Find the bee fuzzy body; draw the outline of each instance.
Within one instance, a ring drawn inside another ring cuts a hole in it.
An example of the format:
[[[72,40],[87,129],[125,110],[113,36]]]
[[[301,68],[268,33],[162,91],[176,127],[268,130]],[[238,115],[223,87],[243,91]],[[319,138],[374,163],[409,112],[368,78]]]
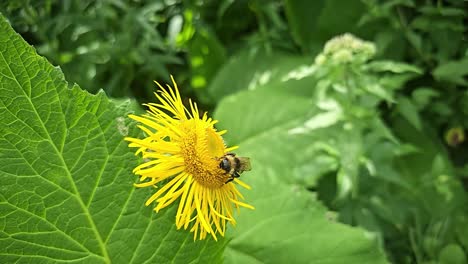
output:
[[[251,170],[250,159],[246,157],[237,157],[236,154],[232,153],[228,153],[221,157],[219,167],[224,170],[228,175],[229,173],[229,179],[225,182],[228,183],[239,177],[242,172]]]

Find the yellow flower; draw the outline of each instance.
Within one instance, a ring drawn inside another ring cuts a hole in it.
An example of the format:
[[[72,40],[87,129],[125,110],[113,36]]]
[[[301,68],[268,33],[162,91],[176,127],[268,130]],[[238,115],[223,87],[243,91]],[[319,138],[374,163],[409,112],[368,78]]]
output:
[[[141,123],[138,127],[144,132],[146,137],[142,139],[128,137],[124,139],[130,142],[129,147],[138,147],[136,154],[142,154],[144,162],[134,169],[134,173],[140,176],[141,183],[136,184],[137,187],[149,187],[153,186],[159,189],[146,201],[146,205],[156,202],[156,212],[179,200],[175,222],[177,229],[191,227],[189,232],[194,232],[194,238],[205,239],[208,233],[217,241],[217,234],[224,236],[227,222],[236,225],[232,208],[244,207],[254,209],[251,205],[241,202],[244,198],[238,190],[235,183],[245,188],[250,189],[248,185],[236,178],[233,182],[228,182],[231,176],[220,167],[220,161],[224,155],[238,147],[226,148],[222,136],[227,130],[217,131],[213,126],[218,122],[206,116],[206,112],[201,118],[196,103],[189,100],[189,109],[183,106],[176,82],[171,75],[174,88],[167,85],[167,90],[157,83],[161,90],[159,94],[155,94],[160,103],[154,103],[144,104],[148,107],[147,114],[142,116],[130,115],[129,117]]]

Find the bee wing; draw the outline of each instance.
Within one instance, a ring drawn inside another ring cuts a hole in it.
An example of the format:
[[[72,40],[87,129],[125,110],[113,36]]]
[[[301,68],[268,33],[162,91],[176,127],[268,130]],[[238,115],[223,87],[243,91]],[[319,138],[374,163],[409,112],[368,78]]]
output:
[[[250,171],[251,169],[251,167],[250,158],[246,157],[238,157],[241,165],[240,169],[242,170],[240,171]]]

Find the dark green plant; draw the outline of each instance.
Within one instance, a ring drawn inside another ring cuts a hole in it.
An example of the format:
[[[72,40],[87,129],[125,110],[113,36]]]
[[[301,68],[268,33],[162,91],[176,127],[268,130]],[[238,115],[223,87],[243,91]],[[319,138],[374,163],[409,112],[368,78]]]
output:
[[[459,127],[468,128],[466,107],[468,98],[466,93],[468,72],[468,30],[466,26],[466,20],[468,16],[466,1],[384,1],[364,0],[368,11],[358,23],[363,27],[376,27],[374,39],[381,49],[380,56],[395,58],[411,62],[424,70],[425,74],[416,80],[404,90],[404,94],[401,95],[407,107],[397,107],[398,111],[420,130],[416,116],[421,115],[421,120],[427,120],[429,126],[434,128],[439,134],[440,139],[450,128]]]
[[[5,2],[0,6],[0,10],[7,16],[12,24],[30,43],[35,45],[39,53],[47,57],[52,63],[61,67],[71,82],[79,83],[83,87],[94,94],[102,88],[108,95],[115,97],[129,96],[150,97],[153,89],[152,80],[161,78],[167,80],[170,73],[169,68],[185,63],[178,54],[175,45],[175,38],[181,29],[181,24],[176,21],[181,9],[176,2],[167,5],[164,1],[149,2],[108,0],[110,1],[78,1],[74,0],[60,1],[35,1],[23,0]]]
[[[320,240],[321,230],[307,229],[324,224],[302,211],[295,217],[296,193],[301,206],[319,208],[319,216],[324,210],[314,196],[328,207],[328,220],[363,227],[379,239],[389,260],[395,263],[465,263],[468,250],[468,213],[467,209],[468,169],[466,131],[468,127],[468,2],[459,0],[391,0],[339,1],[280,0],[200,1],[192,0],[160,1],[113,0],[97,1],[41,1],[21,0],[1,2],[0,10],[19,33],[52,63],[62,68],[67,79],[94,93],[103,88],[111,96],[125,97],[130,96],[153,98],[153,79],[169,79],[169,73],[174,74],[185,97],[196,96],[203,110],[216,110],[216,116],[230,131],[226,138],[232,144],[243,143],[239,151],[252,158],[254,170],[242,177],[256,189],[250,198],[262,205],[251,215],[241,216],[238,229],[231,231],[235,238],[228,244],[225,256],[228,262],[254,259],[279,260],[289,252],[288,243],[304,245]],[[305,235],[294,229],[282,231],[290,240],[269,232],[270,226],[281,227],[284,219],[271,213],[281,213],[284,207],[287,212],[284,218],[318,236]],[[366,41],[347,35],[325,42],[347,31]],[[331,239],[339,239],[338,232]],[[295,246],[297,252],[305,251]],[[298,260],[308,259],[301,255]]]

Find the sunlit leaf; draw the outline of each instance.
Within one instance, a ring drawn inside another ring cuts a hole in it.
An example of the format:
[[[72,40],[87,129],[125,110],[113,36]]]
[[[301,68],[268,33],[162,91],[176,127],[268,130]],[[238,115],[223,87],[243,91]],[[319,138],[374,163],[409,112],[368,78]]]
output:
[[[401,63],[390,61],[373,61],[375,62],[371,62],[365,67],[368,69],[372,71],[381,72],[404,73],[409,72],[418,74],[422,74],[422,70],[419,68],[415,66],[409,64]]]
[[[263,263],[321,263],[325,261],[331,263],[386,263],[385,258],[372,236],[361,229],[343,225],[327,218],[327,211],[314,197],[313,193],[307,191],[304,187],[297,184],[301,178],[311,177],[314,172],[309,171],[316,166],[331,169],[336,168],[336,164],[325,162],[318,163],[314,161],[320,151],[326,151],[326,147],[316,145],[314,132],[301,134],[291,133],[291,129],[304,123],[310,113],[310,101],[300,97],[290,96],[277,92],[266,93],[262,90],[240,93],[226,98],[219,106],[216,112],[216,117],[225,120],[234,120],[224,125],[231,131],[239,131],[240,135],[226,136],[229,141],[242,145],[237,154],[250,157],[253,170],[242,175],[242,179],[252,186],[252,192],[247,193],[246,197],[257,209],[252,212],[239,214],[238,226],[230,231],[233,239],[229,242],[225,257],[227,263]],[[263,118],[267,112],[280,114],[279,118]],[[267,102],[278,102],[278,104],[254,104],[260,100]],[[302,167],[308,163],[313,167]],[[236,111],[231,110],[237,105]],[[331,150],[327,157],[335,150]]]
[[[131,172],[136,163],[136,159],[123,140],[123,136],[134,134],[135,124],[130,124],[127,115],[134,111],[134,104],[128,100],[114,104],[102,93],[92,95],[76,86],[69,88],[60,69],[54,67],[41,57],[14,32],[5,20],[0,18],[0,182],[0,263],[50,263],[65,262],[88,263],[141,263],[145,261],[156,263],[168,262],[183,263],[195,262],[210,263],[220,262],[224,245],[223,241],[216,243],[212,240],[193,242],[193,234],[174,228],[175,206],[156,215],[151,208],[143,206],[150,193],[140,190],[133,188],[134,177]]]
[[[264,85],[268,85],[294,79],[300,79],[311,75],[311,66],[313,62],[312,58],[287,55],[280,52],[269,52],[261,49],[246,49],[233,55],[229,60],[220,70],[207,89],[209,94],[213,100],[219,100],[225,96],[229,95],[242,90],[254,89]]]

